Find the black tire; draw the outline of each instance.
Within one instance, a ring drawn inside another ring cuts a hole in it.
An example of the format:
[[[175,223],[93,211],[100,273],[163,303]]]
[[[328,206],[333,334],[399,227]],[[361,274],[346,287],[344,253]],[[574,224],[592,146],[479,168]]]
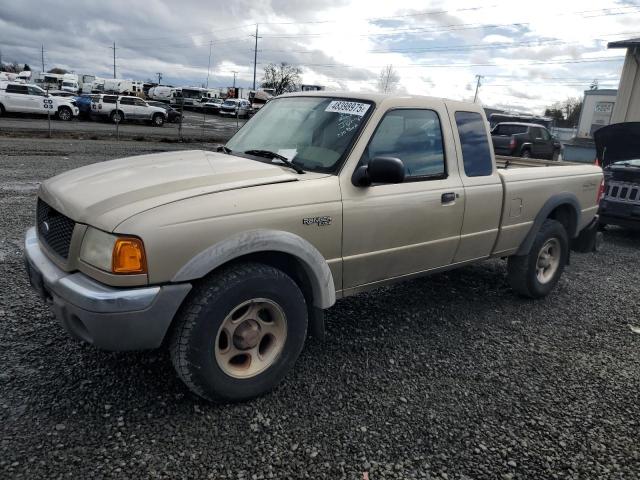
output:
[[[556,220],[546,219],[537,234],[528,255],[512,256],[508,258],[508,280],[512,288],[521,295],[531,298],[540,298],[549,294],[558,282],[566,265],[569,253],[569,242],[568,235],[563,225]],[[537,275],[538,260],[541,250],[551,239],[556,239],[559,244],[559,264],[552,277],[542,284]]]
[[[191,391],[203,398],[214,402],[244,401],[268,392],[282,380],[298,358],[305,341],[308,321],[306,302],[297,284],[285,273],[275,268],[260,263],[246,263],[233,265],[211,275],[196,287],[178,313],[170,341],[170,352],[173,365],[178,375]],[[266,369],[249,378],[236,378],[224,372],[216,359],[216,344],[221,326],[238,305],[256,298],[274,301],[284,312],[286,320],[286,339],[279,354]]]
[[[5,115],[6,111],[3,105],[1,103],[0,106],[0,116],[1,116]]]
[[[119,111],[113,111],[111,112],[110,117],[111,122],[115,124],[116,123],[121,123],[124,121],[125,117],[123,112],[118,110]],[[119,121],[118,118],[117,118],[119,115]]]
[[[159,113],[157,113],[153,115],[152,120],[151,122],[153,126],[157,127],[161,127],[164,125],[165,119],[163,115]]]
[[[531,153],[529,149],[524,149],[521,153],[521,157],[524,158],[531,158]]]
[[[73,114],[70,108],[68,107],[63,106],[58,109],[58,116],[59,120],[64,121],[71,121],[73,118]]]

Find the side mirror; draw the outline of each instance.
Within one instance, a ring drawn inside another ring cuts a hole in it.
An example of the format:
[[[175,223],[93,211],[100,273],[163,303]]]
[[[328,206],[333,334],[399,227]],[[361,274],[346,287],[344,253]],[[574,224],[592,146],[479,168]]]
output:
[[[367,187],[373,184],[385,184],[402,183],[405,178],[405,168],[403,163],[400,159],[392,157],[376,157],[369,161],[368,166],[363,165],[357,168],[352,177],[352,183],[356,186]]]

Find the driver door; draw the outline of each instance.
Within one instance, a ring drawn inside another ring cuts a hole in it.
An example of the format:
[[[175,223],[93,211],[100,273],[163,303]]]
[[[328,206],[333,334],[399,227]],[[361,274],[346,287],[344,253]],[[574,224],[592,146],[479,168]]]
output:
[[[360,164],[365,164],[371,159],[378,156],[396,157],[404,162],[406,174],[405,182],[398,184],[375,184],[368,187],[359,187],[352,184],[349,176],[340,176],[343,196],[343,289],[352,289],[441,267],[452,263],[459,242],[464,210],[464,189],[459,175],[447,112],[442,102],[425,100],[425,108],[392,109],[386,112],[380,121],[360,160]]]

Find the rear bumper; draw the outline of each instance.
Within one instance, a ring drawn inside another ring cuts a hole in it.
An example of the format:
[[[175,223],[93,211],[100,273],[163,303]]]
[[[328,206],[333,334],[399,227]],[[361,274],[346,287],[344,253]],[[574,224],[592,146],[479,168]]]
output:
[[[34,227],[27,231],[25,239],[25,263],[30,283],[39,296],[50,304],[59,323],[75,338],[82,340],[102,349],[115,351],[152,349],[160,346],[175,314],[192,286],[188,283],[136,288],[117,288],[104,285],[79,272],[70,273],[62,270],[45,255],[38,241]]]

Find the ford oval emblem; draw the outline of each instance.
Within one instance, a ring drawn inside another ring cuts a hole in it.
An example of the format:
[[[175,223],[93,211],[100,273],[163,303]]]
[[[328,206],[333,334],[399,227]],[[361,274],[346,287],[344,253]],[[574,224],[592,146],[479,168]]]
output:
[[[50,229],[49,225],[47,221],[43,221],[41,225],[41,228],[44,234],[48,234],[50,230]]]

